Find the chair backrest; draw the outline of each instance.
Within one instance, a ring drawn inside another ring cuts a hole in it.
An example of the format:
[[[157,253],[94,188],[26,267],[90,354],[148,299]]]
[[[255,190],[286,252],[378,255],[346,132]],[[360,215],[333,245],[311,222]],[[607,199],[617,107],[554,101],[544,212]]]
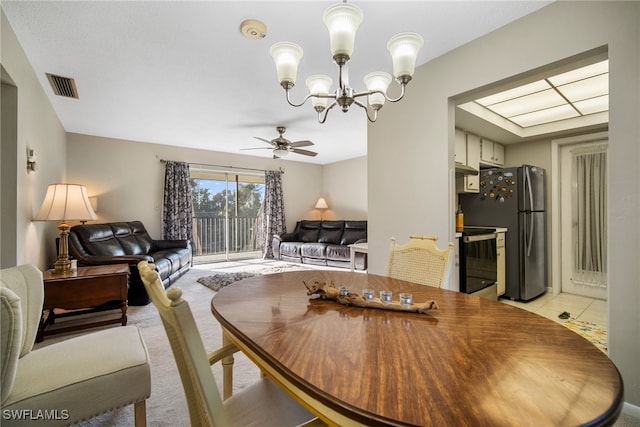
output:
[[[402,245],[397,244],[395,238],[391,238],[387,273],[389,277],[440,288],[449,279],[449,270],[453,260],[452,253],[454,243],[449,243],[446,249],[442,250],[435,246],[436,236],[423,236],[411,235],[408,242]]]
[[[222,402],[200,334],[187,301],[182,298],[182,290],[178,288],[171,288],[165,292],[162,282],[153,264],[144,261],[137,264],[140,275],[151,300],[158,310],[174,355],[184,389],[189,411],[191,426],[227,426],[228,422]]]
[[[29,353],[32,349],[35,341],[42,312],[44,295],[42,273],[37,267],[28,264],[0,270],[0,310],[1,344],[0,353],[1,369],[0,373],[1,391],[1,403],[10,395],[16,375],[19,359]]]

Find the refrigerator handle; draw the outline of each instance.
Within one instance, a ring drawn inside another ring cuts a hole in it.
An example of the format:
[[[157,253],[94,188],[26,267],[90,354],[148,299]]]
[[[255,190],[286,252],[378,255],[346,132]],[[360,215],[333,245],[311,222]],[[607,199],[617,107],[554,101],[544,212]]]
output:
[[[534,222],[531,213],[525,213],[525,218],[529,217],[529,232],[528,241],[526,242],[527,250],[527,257],[531,257],[531,251],[533,239],[534,231]]]
[[[525,166],[524,168],[525,174],[525,191],[529,198],[529,209],[524,208],[526,209],[524,210],[533,210],[533,192],[531,182],[531,178],[529,172],[529,168]]]

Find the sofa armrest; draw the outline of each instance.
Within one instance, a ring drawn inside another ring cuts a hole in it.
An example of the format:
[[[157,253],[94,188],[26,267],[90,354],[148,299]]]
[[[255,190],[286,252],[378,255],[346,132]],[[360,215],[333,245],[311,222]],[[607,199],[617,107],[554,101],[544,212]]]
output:
[[[281,242],[293,241],[297,241],[298,239],[298,234],[295,232],[291,232],[289,233],[284,233],[277,235],[279,234],[274,235],[274,239],[278,238]]]
[[[155,251],[175,248],[183,248],[187,249],[191,247],[189,240],[152,240],[152,252],[157,252]]]

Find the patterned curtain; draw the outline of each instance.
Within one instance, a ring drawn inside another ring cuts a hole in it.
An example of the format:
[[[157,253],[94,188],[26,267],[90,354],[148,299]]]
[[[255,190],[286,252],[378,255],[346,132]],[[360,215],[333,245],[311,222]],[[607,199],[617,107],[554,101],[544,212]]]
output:
[[[163,238],[171,240],[193,240],[193,213],[189,166],[186,162],[165,161],[165,168],[164,194],[163,211]]]
[[[281,234],[286,232],[286,228],[282,184],[282,173],[278,171],[265,171],[265,190],[264,213],[264,231],[263,258],[268,259],[274,259],[272,244],[274,234]]]

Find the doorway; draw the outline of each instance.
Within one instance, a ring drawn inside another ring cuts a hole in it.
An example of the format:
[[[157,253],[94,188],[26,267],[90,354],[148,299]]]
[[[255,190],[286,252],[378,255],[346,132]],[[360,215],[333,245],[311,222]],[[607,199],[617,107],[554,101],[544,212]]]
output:
[[[199,263],[258,257],[262,255],[262,217],[265,187],[263,174],[243,174],[202,170],[191,170],[192,199],[193,197],[194,262]]]
[[[603,300],[607,300],[607,262],[608,258],[607,237],[607,189],[608,173],[607,162],[608,140],[604,138],[589,141],[559,146],[559,171],[558,190],[560,197],[560,232],[561,240],[560,251],[561,257],[560,292]]]

